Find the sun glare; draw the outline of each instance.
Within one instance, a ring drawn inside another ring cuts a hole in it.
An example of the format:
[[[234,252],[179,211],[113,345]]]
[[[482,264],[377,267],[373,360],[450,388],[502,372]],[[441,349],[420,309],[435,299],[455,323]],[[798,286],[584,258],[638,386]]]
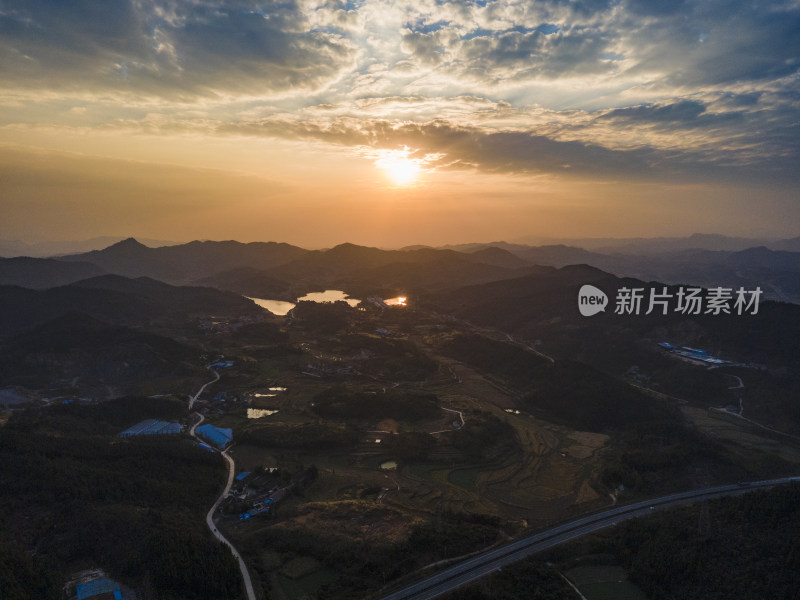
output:
[[[422,159],[409,158],[409,150],[407,147],[402,150],[396,150],[388,151],[376,160],[375,164],[384,171],[389,180],[397,186],[407,186],[413,184],[418,178],[422,171],[421,165]]]
[[[386,305],[391,306],[403,306],[401,307],[407,306],[407,298],[402,296],[398,296],[400,297],[391,298],[384,301]]]

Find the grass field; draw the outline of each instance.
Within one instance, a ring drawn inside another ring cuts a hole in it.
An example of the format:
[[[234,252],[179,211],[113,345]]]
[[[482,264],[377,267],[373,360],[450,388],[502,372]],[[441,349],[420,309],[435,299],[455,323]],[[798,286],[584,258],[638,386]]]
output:
[[[764,430],[757,428],[734,416],[723,413],[712,413],[705,409],[700,409],[688,406],[683,406],[682,410],[685,416],[699,428],[721,441],[732,443],[747,449],[760,451],[774,454],[787,461],[794,463],[800,463],[800,450],[796,443],[789,443],[778,435],[772,435]]]
[[[281,574],[293,580],[298,580],[314,574],[322,569],[322,565],[315,559],[311,557],[298,557],[288,561],[280,570]]]
[[[466,468],[462,469],[456,469],[449,472],[448,477],[448,481],[468,491],[473,492],[477,491],[477,480],[480,473],[480,470],[476,468]]]
[[[627,572],[620,566],[582,566],[573,568],[565,572],[565,576],[577,587],[587,600],[648,600],[642,591],[635,585],[627,580]]]
[[[299,600],[307,598],[316,598],[316,593],[320,586],[334,579],[337,575],[332,571],[323,569],[299,578],[294,579],[282,574],[278,574],[276,578],[277,582],[281,589],[283,595],[291,600]]]
[[[282,447],[236,446],[232,452],[239,470],[250,470],[263,465],[293,468],[295,463],[318,467],[319,478],[305,489],[282,500],[273,519],[235,525],[234,537],[246,547],[264,544],[258,540],[269,529],[291,528],[323,537],[334,531],[358,543],[403,543],[417,525],[434,523],[437,514],[491,515],[509,523],[528,523],[537,527],[559,520],[578,504],[582,511],[607,501],[592,488],[608,436],[572,430],[524,412],[505,412],[519,408],[519,394],[462,363],[438,355],[430,349],[440,365],[439,377],[414,385],[413,389],[436,394],[444,411],[435,419],[413,423],[395,419],[353,420],[350,424],[359,429],[359,441],[351,447],[320,451],[314,448]],[[309,378],[287,369],[279,374],[254,372],[245,383],[265,394],[269,374],[289,389],[276,397],[258,398],[252,404],[281,409],[279,413],[254,421],[245,419],[245,406],[228,405],[229,415],[211,417],[220,425],[233,427],[236,433],[263,428],[267,444],[270,430],[320,421],[311,404],[319,392],[339,382]],[[301,553],[264,554],[262,562],[269,574],[261,579],[266,588],[271,582],[275,598],[296,600],[316,596],[319,586],[337,576],[323,568],[320,558]],[[384,460],[394,458],[391,444],[366,443],[373,430],[434,432],[435,441],[423,462],[402,461],[396,472],[382,472],[377,469]],[[462,418],[452,410],[461,412],[467,424],[487,418],[486,413],[510,426],[507,430],[514,440],[499,452],[487,442],[487,451],[477,458],[457,443],[459,432],[451,425]],[[588,598],[643,598],[623,576],[620,582],[608,577],[583,582],[593,590]],[[365,391],[381,388],[384,384],[353,379],[346,385]],[[214,389],[226,389],[218,383]]]

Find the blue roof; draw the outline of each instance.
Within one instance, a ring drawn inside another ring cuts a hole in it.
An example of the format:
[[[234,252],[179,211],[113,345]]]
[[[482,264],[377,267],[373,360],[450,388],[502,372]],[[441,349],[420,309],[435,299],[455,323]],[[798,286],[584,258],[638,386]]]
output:
[[[103,578],[88,582],[76,585],[77,600],[86,600],[99,595],[107,593],[112,593],[120,591],[120,585],[114,581],[106,578]],[[122,597],[120,592],[119,597]]]
[[[699,349],[685,346],[681,349],[697,354],[707,354],[707,351],[703,349]]]
[[[218,428],[208,424],[196,428],[197,433],[203,437],[204,439],[221,449],[231,442],[233,436],[232,429],[228,428]]]
[[[249,473],[251,472],[242,472],[236,476],[236,480],[240,481],[244,479],[251,474]]]
[[[119,434],[119,437],[125,437],[137,435],[153,435],[176,434],[180,432],[181,427],[179,423],[173,422],[168,422],[155,419],[147,419],[131,427]]]

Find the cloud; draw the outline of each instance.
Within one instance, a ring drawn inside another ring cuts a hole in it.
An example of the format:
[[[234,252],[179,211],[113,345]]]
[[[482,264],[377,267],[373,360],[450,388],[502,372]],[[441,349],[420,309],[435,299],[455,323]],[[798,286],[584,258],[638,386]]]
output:
[[[356,49],[348,40],[337,34],[310,30],[304,14],[295,2],[202,1],[190,2],[165,2],[124,0],[112,2],[41,0],[31,2],[19,1],[4,2],[0,18],[0,69],[7,87],[42,88],[61,90],[109,91],[170,97],[181,96],[277,93],[296,89],[315,90],[334,81],[353,60]]]
[[[628,10],[635,14],[645,16],[661,16],[673,14],[680,12],[685,8],[685,0],[627,0],[625,5]]]
[[[627,5],[634,9],[623,13],[618,25],[626,32],[623,45],[632,62],[630,73],[654,73],[663,84],[682,87],[732,85],[744,82],[764,82],[796,74],[800,65],[800,42],[796,33],[800,27],[800,10],[789,3],[774,3],[769,6],[743,1],[726,1],[691,2],[687,0],[679,11],[668,10],[658,14],[658,18],[644,18],[636,11],[645,4],[651,8],[661,4],[640,2]]]
[[[601,58],[609,48],[608,43],[602,33],[584,31],[571,33],[544,34],[538,31],[523,33],[516,31],[508,31],[496,35],[476,37],[460,41],[455,49],[457,60],[453,68],[456,73],[464,76],[496,83],[505,80],[569,77],[576,74],[606,72],[612,66]]]
[[[158,136],[196,132],[217,136],[246,135],[311,140],[332,145],[391,149],[406,145],[424,154],[443,155],[438,168],[467,168],[514,173],[556,172],[563,175],[601,177],[795,178],[793,165],[800,157],[800,108],[797,76],[800,65],[800,10],[796,2],[753,3],[742,0],[543,0],[491,0],[472,2],[437,0],[119,0],[111,2],[44,0],[9,0],[0,7],[0,75],[4,82],[2,123],[19,128],[32,122],[102,131],[131,129]]]
[[[450,95],[481,95],[491,90],[496,99],[516,99],[531,105],[569,93],[570,102],[606,97],[612,103],[620,91],[637,95],[632,103],[642,103],[648,90],[658,90],[662,97],[687,94],[687,88],[767,84],[796,75],[800,66],[800,9],[791,2],[754,3],[741,0],[609,0],[563,1],[491,0],[475,2],[436,0],[364,0],[357,2],[334,0],[119,0],[112,2],[41,0],[7,0],[0,10],[0,73],[7,89],[45,89],[65,92],[124,93],[190,101],[197,98],[231,99],[293,93],[325,93],[352,98],[367,94],[401,95],[413,88],[445,87]],[[545,96],[540,86],[570,81],[558,96]],[[373,70],[377,63],[386,66],[380,73]]]
[[[443,43],[438,32],[428,33],[423,33],[407,30],[402,37],[402,42],[403,50],[407,52],[420,63],[425,66],[431,66],[439,64],[443,59]]]
[[[729,125],[733,122],[741,123],[745,116],[744,111],[728,111],[715,113],[707,112],[707,107],[702,101],[683,99],[672,103],[657,105],[650,104],[610,110],[599,116],[599,120],[610,120],[618,123],[637,124],[647,124],[675,128],[692,128]]]
[[[445,169],[471,169],[486,172],[517,174],[554,174],[562,177],[582,179],[660,181],[741,181],[747,179],[769,181],[779,179],[796,182],[797,174],[792,161],[773,153],[769,159],[754,152],[752,146],[723,150],[703,144],[681,148],[669,147],[660,148],[644,144],[626,148],[610,148],[590,140],[601,135],[588,136],[584,139],[558,139],[553,135],[544,135],[534,131],[490,130],[438,120],[421,123],[398,123],[375,119],[338,118],[332,121],[301,121],[286,117],[266,119],[262,121],[223,126],[220,133],[308,140],[357,148],[384,149],[411,148],[414,156],[438,156],[437,160],[426,162],[431,167]],[[788,144],[790,135],[781,143]]]

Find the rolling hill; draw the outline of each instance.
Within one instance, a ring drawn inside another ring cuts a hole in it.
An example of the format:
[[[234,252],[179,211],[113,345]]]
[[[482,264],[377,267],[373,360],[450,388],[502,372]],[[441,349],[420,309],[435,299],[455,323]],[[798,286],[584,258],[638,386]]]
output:
[[[150,248],[130,238],[102,250],[62,257],[60,260],[92,263],[109,273],[131,277],[149,277],[172,283],[183,284],[234,268],[247,267],[266,269],[294,260],[308,252],[295,246],[272,242],[257,242],[246,244],[234,241],[196,241],[180,245]]]
[[[46,388],[60,381],[84,391],[102,389],[108,386],[132,392],[151,385],[157,380],[200,376],[200,351],[163,336],[105,323],[81,313],[68,313],[5,340],[0,358],[0,386],[17,385],[33,388]]]
[[[93,264],[84,262],[65,262],[53,259],[20,257],[16,258],[0,258],[0,285],[11,285],[35,289],[43,289],[70,284],[74,282],[104,274],[105,270]]]
[[[34,290],[13,286],[0,286],[0,303],[5,309],[0,314],[0,335],[22,331],[69,313],[81,313],[111,324],[144,328],[149,327],[179,327],[189,325],[196,319],[211,316],[260,316],[263,312],[250,301],[234,293],[207,288],[172,286],[149,278],[130,279],[115,275],[104,275],[64,286],[42,290]]]

